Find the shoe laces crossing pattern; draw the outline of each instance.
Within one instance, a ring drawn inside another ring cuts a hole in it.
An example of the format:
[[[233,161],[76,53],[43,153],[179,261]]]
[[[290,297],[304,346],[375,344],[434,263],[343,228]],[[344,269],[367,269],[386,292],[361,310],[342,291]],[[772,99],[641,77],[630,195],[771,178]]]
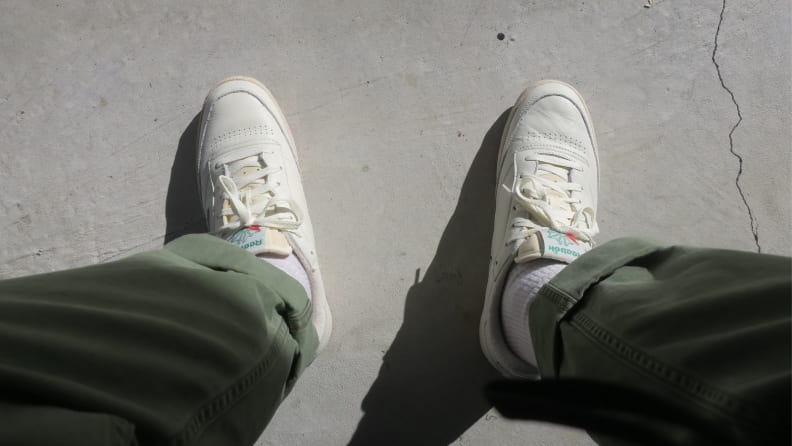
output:
[[[275,152],[262,152],[257,155],[222,164],[224,173],[218,177],[218,182],[224,193],[225,200],[222,211],[223,225],[219,228],[223,231],[256,225],[291,232],[299,228],[303,220],[302,213],[295,201],[282,195],[282,184],[274,179],[274,175],[282,171],[283,167],[278,165],[271,159]]]
[[[532,153],[527,156],[521,153],[515,153],[514,166],[516,173],[518,156],[525,156],[524,161],[536,161],[538,168],[534,175],[515,175],[512,191],[515,200],[528,214],[530,218],[515,217],[511,226],[516,229],[506,244],[524,240],[539,231],[541,227],[549,227],[554,230],[566,234],[570,234],[578,240],[591,243],[598,230],[595,221],[594,210],[590,207],[583,207],[580,197],[573,197],[573,193],[582,191],[582,186],[569,181],[571,170],[582,170],[582,164],[576,161],[556,156],[538,153]]]

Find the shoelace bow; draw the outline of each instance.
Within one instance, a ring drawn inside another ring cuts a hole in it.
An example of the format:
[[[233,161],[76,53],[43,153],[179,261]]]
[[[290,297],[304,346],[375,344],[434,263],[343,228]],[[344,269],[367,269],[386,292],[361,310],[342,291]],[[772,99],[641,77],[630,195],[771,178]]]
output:
[[[224,175],[220,175],[218,179],[227,199],[231,202],[229,207],[224,207],[222,213],[225,222],[228,216],[227,222],[220,228],[224,230],[257,225],[291,232],[297,229],[302,223],[302,213],[294,200],[280,196],[278,190],[280,183],[271,179],[271,175],[283,170],[283,166],[278,166],[266,159],[266,155],[272,155],[272,152],[263,152],[258,155],[229,163],[223,163]],[[231,176],[229,164],[234,164],[235,172],[240,172],[247,167],[255,167],[256,170],[245,175],[238,175],[233,180]],[[267,200],[259,199],[264,196],[269,196]]]
[[[536,161],[538,164],[537,175],[516,175],[512,190],[517,203],[524,208],[535,221],[520,217],[515,218],[512,224],[514,228],[521,228],[507,240],[507,244],[526,239],[540,230],[540,226],[547,226],[556,231],[572,235],[580,241],[590,242],[597,231],[594,222],[594,210],[589,207],[580,207],[582,201],[578,198],[572,198],[572,192],[582,191],[582,186],[575,183],[551,180],[552,176],[568,178],[571,170],[581,170],[582,166],[579,162],[559,157],[540,154],[531,154],[526,157],[525,161]],[[569,211],[552,205],[558,200],[567,205]],[[515,153],[515,171],[517,167],[517,157],[522,155]]]

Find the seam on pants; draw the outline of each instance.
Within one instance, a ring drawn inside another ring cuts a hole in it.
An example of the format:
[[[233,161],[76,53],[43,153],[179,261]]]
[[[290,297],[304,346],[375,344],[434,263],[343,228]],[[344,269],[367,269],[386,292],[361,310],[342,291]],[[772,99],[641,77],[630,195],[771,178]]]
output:
[[[539,291],[538,296],[543,297],[550,301],[557,309],[557,313],[556,320],[559,321],[563,319],[569,310],[575,306],[578,302],[578,300],[572,298],[562,291],[554,287],[552,283],[548,283]]]
[[[287,335],[286,323],[281,323],[275,335],[275,339],[263,354],[263,359],[257,364],[245,375],[237,380],[228,388],[220,393],[205,404],[187,421],[181,431],[174,436],[167,444],[180,445],[187,445],[193,441],[213,422],[230,407],[237,403],[268,372],[278,356],[272,354],[273,350],[280,349],[284,343]]]
[[[619,361],[638,371],[655,379],[681,392],[707,408],[715,410],[741,424],[751,427],[766,425],[765,420],[775,418],[770,414],[763,414],[755,406],[739,400],[735,397],[688,374],[678,370],[634,347],[605,329],[581,312],[577,312],[569,318],[570,325],[603,349],[609,352]]]
[[[312,302],[309,300],[307,305],[298,313],[293,315],[286,314],[282,315],[288,322],[289,328],[293,327],[294,331],[300,331],[307,327],[311,322],[310,314],[312,314]]]

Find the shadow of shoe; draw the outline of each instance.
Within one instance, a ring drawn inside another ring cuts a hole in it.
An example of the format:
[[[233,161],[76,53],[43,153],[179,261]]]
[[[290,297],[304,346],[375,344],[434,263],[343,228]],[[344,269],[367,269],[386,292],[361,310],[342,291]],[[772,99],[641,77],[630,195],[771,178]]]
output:
[[[183,235],[193,233],[204,233],[208,232],[203,210],[200,201],[200,196],[196,174],[196,156],[197,134],[201,115],[199,112],[193,119],[181,136],[171,171],[170,181],[166,198],[166,232],[164,238],[165,244]]]
[[[493,221],[496,159],[501,135],[509,113],[507,109],[488,131],[465,179],[456,208],[443,234],[435,256],[424,277],[409,290],[406,300],[404,321],[393,343],[385,355],[377,379],[363,401],[362,408],[365,413],[350,442],[350,446],[391,445],[449,445],[490,409],[490,405],[484,397],[484,387],[499,375],[489,364],[480,349],[478,327],[486,288]]]

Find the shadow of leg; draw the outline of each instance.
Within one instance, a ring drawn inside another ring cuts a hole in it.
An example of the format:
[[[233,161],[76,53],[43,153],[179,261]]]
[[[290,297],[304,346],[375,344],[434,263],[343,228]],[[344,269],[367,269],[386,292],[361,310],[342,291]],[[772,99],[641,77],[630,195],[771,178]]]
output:
[[[457,438],[490,408],[483,394],[484,386],[497,377],[497,372],[488,364],[481,351],[478,336],[478,328],[487,280],[494,207],[495,168],[500,139],[508,114],[507,109],[488,131],[464,181],[457,206],[444,232],[433,260],[422,280],[411,288],[407,296],[404,321],[392,345],[384,357],[378,377],[363,402],[364,415],[350,443],[354,446],[385,445],[447,445]]]
[[[171,176],[166,199],[166,233],[163,241],[167,243],[183,235],[193,233],[204,233],[208,231],[200,200],[196,175],[196,157],[197,135],[201,115],[199,112],[193,119],[181,136],[171,171]]]

